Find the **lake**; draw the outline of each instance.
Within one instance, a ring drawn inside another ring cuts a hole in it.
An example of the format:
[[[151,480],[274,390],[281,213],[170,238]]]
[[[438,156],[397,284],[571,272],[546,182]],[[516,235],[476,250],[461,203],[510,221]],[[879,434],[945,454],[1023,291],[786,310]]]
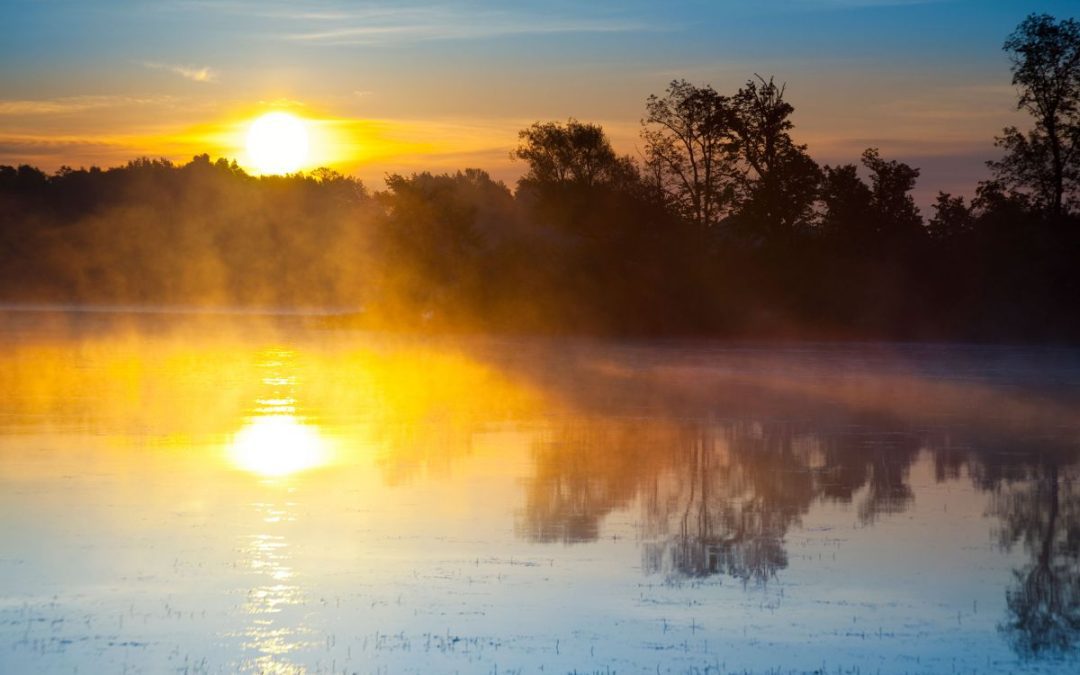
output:
[[[1077,672],[1080,637],[1080,351],[1061,348],[875,344],[644,342],[388,335],[327,328],[322,318],[75,316],[8,312],[0,348],[0,673],[294,673],[768,673]]]

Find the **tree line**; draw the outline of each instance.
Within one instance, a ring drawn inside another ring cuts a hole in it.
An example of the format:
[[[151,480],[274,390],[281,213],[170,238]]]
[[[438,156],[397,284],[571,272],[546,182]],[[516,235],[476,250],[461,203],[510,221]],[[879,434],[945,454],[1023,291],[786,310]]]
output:
[[[356,321],[387,326],[643,335],[792,336],[834,338],[1075,340],[1080,337],[1080,318],[1074,310],[1080,278],[1080,23],[1032,14],[1006,40],[1019,107],[1031,115],[1030,128],[1008,127],[996,141],[1002,153],[970,200],[941,192],[926,217],[911,198],[920,170],[868,148],[856,164],[819,165],[793,136],[793,107],[775,79],[755,76],[730,95],[680,79],[646,100],[640,158],[618,154],[600,125],[580,121],[538,122],[521,131],[514,155],[526,168],[514,191],[481,170],[387,176],[385,189],[371,193],[358,181],[326,169],[288,176],[249,176],[233,162],[202,155],[182,167],[165,160],[139,159],[109,170],[64,168],[51,175],[29,166],[0,168],[0,299],[10,301],[271,305],[357,309]]]

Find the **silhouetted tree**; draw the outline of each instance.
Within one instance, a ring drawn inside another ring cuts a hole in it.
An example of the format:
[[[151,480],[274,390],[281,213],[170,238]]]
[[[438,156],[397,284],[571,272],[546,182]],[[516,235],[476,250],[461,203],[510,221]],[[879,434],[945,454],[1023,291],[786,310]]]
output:
[[[635,184],[639,176],[631,158],[617,155],[600,125],[582,123],[572,118],[565,125],[557,122],[538,122],[519,132],[520,143],[513,155],[528,162],[529,170],[519,181],[519,186],[534,187],[573,185],[586,188],[601,185],[624,187]]]
[[[996,143],[1006,151],[1002,159],[988,163],[995,175],[1007,188],[1029,192],[1035,206],[1056,220],[1078,205],[1080,198],[1080,24],[1071,18],[1059,21],[1046,14],[1032,14],[1026,18],[1004,44],[1012,62],[1013,83],[1019,90],[1018,108],[1027,111],[1034,119],[1034,127],[1025,133],[1015,127],[1007,127]]]
[[[823,177],[820,195],[824,210],[821,220],[822,231],[828,236],[841,241],[852,242],[864,237],[864,233],[870,231],[874,218],[873,206],[874,196],[870,188],[858,175],[858,167],[852,163],[835,167],[826,166],[823,171]]]
[[[641,196],[638,169],[630,157],[617,155],[601,126],[570,119],[565,125],[557,122],[536,123],[519,132],[520,144],[513,155],[528,162],[528,171],[518,182],[517,199],[538,220],[577,236],[593,238],[613,229],[610,214],[627,201]]]
[[[939,192],[935,204],[933,205],[934,213],[928,224],[928,233],[937,240],[946,240],[965,235],[970,234],[974,228],[975,220],[973,209],[967,204],[962,196],[954,197],[946,192]]]
[[[676,80],[669,85],[663,98],[652,94],[647,101],[647,114],[643,122],[642,136],[645,146],[646,172],[654,187],[666,202],[688,220],[704,228],[716,225],[729,211],[735,201],[736,181],[738,174],[734,153],[738,142],[734,127],[734,110],[730,99],[719,94],[710,86],[697,87],[684,80]]]
[[[895,160],[883,160],[877,148],[869,148],[862,154],[862,163],[870,171],[873,215],[873,226],[881,236],[892,237],[906,237],[922,233],[923,226],[922,219],[911,195],[920,172],[906,164]]]
[[[774,237],[785,235],[808,224],[817,196],[821,173],[817,165],[806,153],[806,146],[795,144],[788,132],[793,128],[790,117],[795,108],[783,98],[785,87],[759,76],[738,91],[732,100],[734,129],[738,142],[735,147],[739,161],[745,165],[738,217],[743,223],[759,235]]]

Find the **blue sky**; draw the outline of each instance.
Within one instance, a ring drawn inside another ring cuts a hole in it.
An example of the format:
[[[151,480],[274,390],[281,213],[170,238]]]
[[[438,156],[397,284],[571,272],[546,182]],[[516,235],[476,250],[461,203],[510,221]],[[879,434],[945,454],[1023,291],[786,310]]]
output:
[[[352,121],[381,129],[382,152],[337,157],[339,167],[377,183],[384,171],[481,165],[510,180],[520,168],[507,160],[518,127],[538,119],[576,118],[603,123],[622,150],[633,153],[645,98],[678,76],[731,92],[756,72],[788,82],[788,98],[795,106],[796,136],[823,162],[853,161],[869,145],[923,167],[922,199],[940,188],[964,192],[983,174],[982,162],[994,156],[993,135],[1005,124],[1019,122],[1002,41],[1026,15],[1036,10],[1062,17],[1075,15],[1079,2],[844,0],[790,0],[657,2],[386,2],[213,0],[130,1],[0,0],[0,163],[30,161],[52,169],[60,164],[111,163],[139,154],[163,154],[181,159],[202,141],[213,155],[229,153],[228,125],[262,107],[284,105],[347,129]]]

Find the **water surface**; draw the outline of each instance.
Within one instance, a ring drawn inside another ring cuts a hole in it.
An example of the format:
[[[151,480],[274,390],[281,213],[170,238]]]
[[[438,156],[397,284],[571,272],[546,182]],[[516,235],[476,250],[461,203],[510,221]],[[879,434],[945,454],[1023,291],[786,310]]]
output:
[[[901,345],[741,345],[710,343],[609,343],[565,340],[402,337],[341,331],[300,319],[272,326],[242,317],[160,321],[7,317],[0,364],[0,672],[642,672],[1076,672],[1080,619],[1080,353],[1068,349]]]

